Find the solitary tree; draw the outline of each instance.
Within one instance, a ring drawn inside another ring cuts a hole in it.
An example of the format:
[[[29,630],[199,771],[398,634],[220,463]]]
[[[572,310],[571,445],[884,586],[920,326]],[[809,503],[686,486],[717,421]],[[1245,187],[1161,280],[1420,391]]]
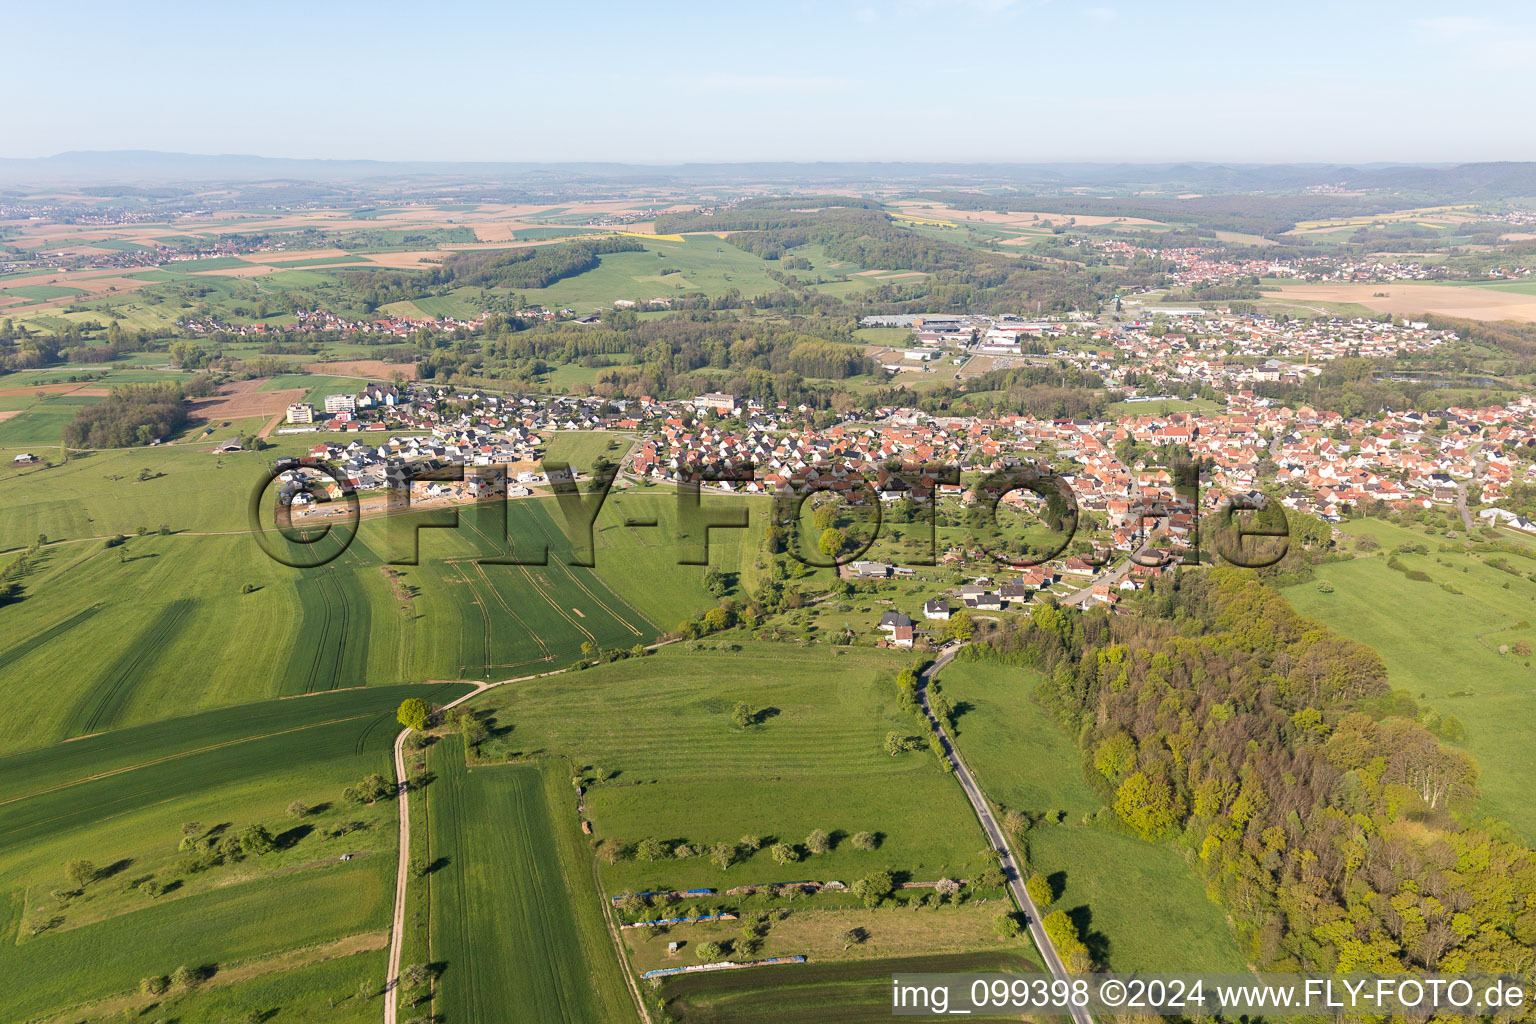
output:
[[[303,819],[309,812],[309,806],[304,802],[299,800],[295,800],[288,805],[287,810],[288,815],[296,819]]]
[[[77,889],[82,889],[97,877],[98,869],[93,862],[83,859],[76,859],[68,862],[66,866],[66,875]]]
[[[881,870],[854,882],[850,888],[854,895],[860,899],[866,907],[873,908],[877,906],[894,891],[894,882],[890,872]]]
[[[696,955],[699,959],[711,961],[720,959],[723,954],[723,948],[719,943],[711,941],[707,941],[700,944],[696,950]]]
[[[778,843],[771,848],[770,853],[775,862],[782,865],[798,862],[800,858],[799,852],[792,846],[784,843]]]
[[[636,857],[641,860],[649,862],[659,861],[668,857],[671,851],[667,844],[654,837],[647,837],[638,843],[636,849]]]
[[[744,729],[753,724],[755,720],[755,713],[751,706],[744,702],[737,702],[733,710],[733,721],[740,728]]]
[[[874,851],[878,846],[878,837],[872,833],[865,831],[855,833],[852,837],[850,841],[854,849],[862,851]]]
[[[823,830],[817,829],[808,835],[805,841],[806,848],[813,854],[824,854],[831,848],[831,840],[829,834]]]
[[[402,702],[399,707],[397,716],[400,723],[409,729],[420,730],[425,728],[427,720],[431,713],[430,708],[425,701],[418,698],[408,698]]]
[[[842,551],[846,544],[846,538],[842,531],[832,527],[823,531],[818,542],[818,548],[821,553],[831,558],[835,558]]]
[[[271,833],[263,826],[258,824],[249,826],[238,834],[241,851],[249,855],[261,856],[275,849],[276,845]]]

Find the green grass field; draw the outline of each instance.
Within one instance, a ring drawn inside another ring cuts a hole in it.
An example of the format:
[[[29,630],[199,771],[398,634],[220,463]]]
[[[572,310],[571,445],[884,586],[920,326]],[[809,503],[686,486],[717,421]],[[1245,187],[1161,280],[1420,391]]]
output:
[[[588,310],[611,305],[616,299],[642,300],[698,292],[713,296],[735,289],[747,298],[779,288],[764,272],[771,265],[713,235],[689,235],[681,242],[642,239],[646,251],[603,254],[600,267],[555,283],[548,288],[519,290],[531,302]],[[661,274],[662,270],[674,270],[678,273]]]
[[[660,631],[715,604],[703,587],[703,569],[663,562],[668,550],[600,548],[597,570],[573,565],[563,517],[551,499],[518,500],[503,505],[489,503],[462,510],[457,530],[421,529],[418,565],[385,565],[411,555],[412,525],[443,514],[365,520],[353,545],[336,561],[315,570],[292,569],[269,559],[243,528],[241,491],[198,492],[195,481],[237,479],[204,452],[156,453],[165,477],[142,482],[124,475],[81,501],[107,465],[129,469],[149,456],[120,461],[103,454],[20,478],[61,480],[51,500],[18,503],[5,525],[10,545],[20,547],[43,532],[53,539],[124,532],[127,542],[109,549],[99,539],[51,542],[22,583],[22,599],[6,608],[7,636],[0,643],[0,679],[14,698],[36,700],[36,714],[0,725],[1,750],[267,697],[341,687],[432,679],[501,679],[569,664],[587,642],[609,650],[652,641]],[[180,510],[172,529],[182,531],[189,522],[220,529],[134,536],[134,520],[154,528],[167,507]],[[480,559],[506,558],[503,527],[518,557],[529,559],[544,546],[550,551],[546,565],[480,564]],[[64,657],[71,659],[66,676],[57,670]]]
[[[0,974],[28,977],[29,985],[0,988],[0,1019],[30,1019],[91,1001],[119,999],[137,989],[140,979],[185,965],[210,967],[234,980],[277,953],[290,957],[290,968],[307,967],[319,954],[290,952],[350,939],[359,951],[378,948],[392,896],[395,839],[393,803],[354,806],[341,801],[341,790],[372,772],[391,773],[388,751],[396,731],[394,709],[406,695],[445,701],[467,690],[462,684],[365,688],[218,710],[0,757],[0,893],[7,894]],[[262,823],[278,841],[273,853],[192,871],[177,848],[186,822],[198,822],[197,832],[215,837]],[[104,871],[78,895],[59,899],[54,890],[68,889],[63,865],[73,858],[89,859]],[[296,799],[311,810],[302,820],[284,811]],[[147,880],[165,889],[154,898],[139,890]],[[357,823],[345,836],[330,833],[341,821]]]
[[[1220,909],[1206,898],[1203,884],[1177,851],[1124,834],[1100,821],[1082,826],[1083,816],[1100,811],[1104,804],[1083,778],[1078,748],[1029,697],[1039,678],[1028,669],[993,664],[956,661],[945,668],[939,678],[945,694],[959,706],[956,743],[989,798],[1005,807],[1031,812],[1066,811],[1064,824],[1039,826],[1028,834],[1033,870],[1047,874],[1061,893],[1055,907],[1066,910],[1089,939],[1090,951],[1117,971],[1243,971],[1244,960]]]
[[[908,659],[868,649],[803,651],[786,644],[739,643],[732,637],[726,650],[675,645],[650,656],[547,680],[531,680],[500,688],[481,700],[502,727],[512,727],[505,742],[524,754],[566,754],[577,764],[612,776],[589,791],[585,800],[597,834],[631,844],[650,836],[707,847],[751,834],[770,838],[764,849],[723,871],[704,856],[650,863],[632,858],[600,866],[607,892],[701,886],[713,888],[814,878],[850,881],[885,867],[918,881],[972,877],[987,866],[986,842],[959,788],[925,749],[892,758],[883,748],[888,731],[915,732],[913,720],[899,711],[890,677]],[[767,853],[772,842],[799,844],[815,829],[847,836],[863,830],[882,835],[878,850],[860,852],[843,840],[828,852],[780,866]],[[730,713],[738,700],[760,712],[760,723],[743,730],[733,724]]]
[[[428,856],[435,867],[429,876],[432,962],[443,966],[435,992],[436,1009],[446,1024],[512,1019],[533,1024],[585,1024],[590,1021],[619,1022],[637,1018],[604,922],[588,855],[579,836],[568,774],[558,762],[466,769],[462,741],[455,736],[435,744],[427,761],[436,778],[425,789],[431,840]]]
[[[1333,593],[1321,593],[1312,582],[1286,589],[1286,597],[1298,611],[1378,650],[1386,663],[1390,685],[1407,690],[1437,712],[1458,717],[1467,729],[1463,746],[1478,760],[1481,811],[1509,822],[1528,840],[1536,839],[1536,805],[1528,798],[1536,777],[1536,756],[1525,738],[1536,725],[1531,696],[1536,693],[1536,672],[1529,657],[1499,653],[1500,644],[1512,647],[1520,638],[1536,647],[1536,584],[1526,577],[1536,569],[1536,551],[1517,543],[1528,554],[1463,553],[1462,544],[1382,522],[1354,521],[1341,528],[1345,535],[1372,534],[1382,546],[1379,555],[1319,566],[1316,576],[1334,587]],[[1405,569],[1426,572],[1431,582],[1414,581],[1387,566],[1385,555],[1403,543],[1424,544],[1430,553],[1397,555]],[[1488,558],[1501,558],[1521,576],[1489,566]],[[1454,586],[1460,593],[1447,592],[1442,585]],[[1453,551],[1438,551],[1446,543]]]
[[[614,490],[594,526],[595,569],[611,589],[631,605],[641,609],[663,629],[671,629],[684,619],[695,618],[719,602],[702,587],[705,566],[685,563],[684,559],[702,559],[706,553],[701,531],[684,529],[694,523],[681,509],[677,492],[666,487]],[[708,494],[701,496],[700,508],[707,516],[727,516],[746,508],[748,529],[720,528],[708,530],[707,554],[710,564],[735,581],[734,598],[739,599],[755,585],[759,570],[757,566],[769,507],[767,500]],[[656,526],[630,525],[654,521]]]
[[[31,301],[42,301],[79,295],[88,294],[82,289],[59,285],[23,285],[6,288],[0,295],[7,298],[19,298]]]

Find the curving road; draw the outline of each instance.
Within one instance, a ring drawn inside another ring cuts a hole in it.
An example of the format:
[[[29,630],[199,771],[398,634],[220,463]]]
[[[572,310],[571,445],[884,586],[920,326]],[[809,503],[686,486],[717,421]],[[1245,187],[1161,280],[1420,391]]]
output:
[[[1070,983],[1071,979],[1041,922],[1041,915],[1025,887],[1024,879],[1005,836],[985,798],[949,737],[934,715],[928,701],[927,684],[960,650],[960,645],[946,651],[919,675],[919,699],[930,726],[938,738],[954,772],[980,821],[991,844],[999,853],[1000,865],[1008,879],[1009,888],[1025,914],[1030,932],[1052,975]],[[1075,1024],[1094,1024],[1091,1016],[1084,1008],[1074,1008],[1071,1015]]]

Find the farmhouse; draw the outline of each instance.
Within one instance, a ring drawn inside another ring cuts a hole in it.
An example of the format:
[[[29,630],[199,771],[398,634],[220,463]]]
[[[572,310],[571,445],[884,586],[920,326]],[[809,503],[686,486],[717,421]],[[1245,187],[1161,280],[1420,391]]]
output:
[[[923,609],[925,620],[948,620],[951,614],[950,607],[947,601],[941,598],[936,598],[926,602]]]
[[[13,458],[13,465],[30,465],[41,461],[37,456],[31,453],[22,452]]]

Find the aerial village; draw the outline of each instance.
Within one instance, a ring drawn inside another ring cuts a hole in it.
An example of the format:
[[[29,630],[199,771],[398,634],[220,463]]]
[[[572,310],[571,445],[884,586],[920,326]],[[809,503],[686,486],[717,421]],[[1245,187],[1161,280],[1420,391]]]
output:
[[[980,359],[988,346],[1005,347],[1021,362],[1034,338],[1049,350],[1043,357],[1095,371],[1126,404],[1121,416],[1102,419],[1045,419],[1027,415],[935,416],[911,407],[884,407],[812,420],[815,410],[714,392],[675,402],[618,396],[500,395],[432,381],[370,384],[359,393],[329,396],[320,410],[303,402],[290,407],[284,433],[315,432],[311,456],[337,466],[359,492],[382,490],[399,480],[398,467],[502,467],[503,490],[476,479],[428,485],[427,497],[446,501],[533,495],[551,483],[540,465],[552,437],[561,431],[611,431],[619,441],[616,486],[673,486],[710,477],[705,488],[750,496],[829,492],[854,505],[867,499],[866,479],[881,503],[933,503],[958,515],[982,499],[976,480],[1012,466],[1051,467],[1069,484],[1086,527],[1074,552],[1000,579],[992,572],[953,592],[957,609],[990,612],[1045,588],[1083,604],[1111,604],[1179,558],[1197,518],[1232,498],[1264,491],[1290,509],[1335,522],[1361,507],[1458,509],[1470,524],[1469,502],[1484,521],[1536,534],[1536,523],[1497,507],[1512,484],[1531,479],[1530,451],[1536,444],[1536,401],[1526,396],[1502,405],[1346,416],[1333,410],[1289,407],[1254,393],[1262,382],[1298,382],[1338,357],[1429,351],[1452,338],[1423,324],[1340,319],[1297,323],[1195,310],[1109,326],[1067,318],[1037,322],[990,316],[870,317],[872,325],[911,328],[913,346]],[[1174,492],[1169,455],[1202,462],[1198,510]],[[850,579],[891,578],[909,570],[887,562],[855,561],[840,569]],[[880,627],[890,645],[909,646],[922,627],[896,612]],[[1197,387],[1220,396],[1209,411],[1164,411]],[[951,545],[940,553],[945,564],[976,569],[978,552]],[[917,467],[957,466],[959,482],[947,482]],[[721,481],[705,470],[749,466],[752,472]],[[942,621],[951,608],[931,601],[923,617]],[[1004,500],[1026,507],[1034,498],[1016,490]]]

